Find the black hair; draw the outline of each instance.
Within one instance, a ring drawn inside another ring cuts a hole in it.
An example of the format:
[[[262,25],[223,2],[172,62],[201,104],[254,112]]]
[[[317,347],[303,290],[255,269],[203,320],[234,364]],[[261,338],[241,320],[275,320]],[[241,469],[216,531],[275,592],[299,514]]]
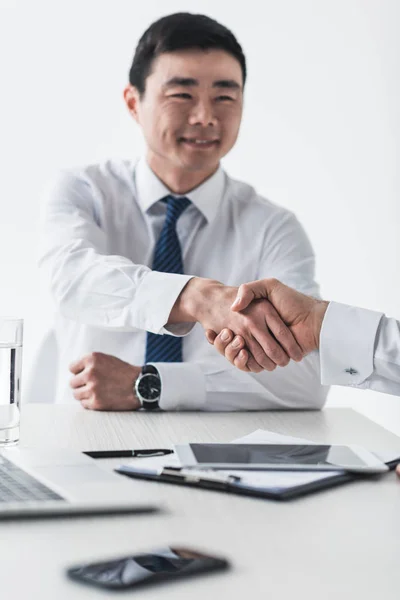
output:
[[[151,24],[139,40],[129,73],[129,81],[132,86],[136,87],[142,97],[144,93],[146,80],[150,73],[153,61],[161,54],[186,49],[198,48],[203,50],[214,49],[224,50],[238,60],[241,66],[244,86],[247,74],[245,57],[241,47],[233,33],[227,28],[213,19],[204,15],[188,13],[176,13],[164,17]]]

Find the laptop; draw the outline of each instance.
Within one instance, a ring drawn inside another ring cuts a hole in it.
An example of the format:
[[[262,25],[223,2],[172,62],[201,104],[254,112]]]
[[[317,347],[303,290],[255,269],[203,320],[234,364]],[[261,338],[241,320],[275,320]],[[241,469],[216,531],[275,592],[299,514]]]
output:
[[[81,453],[67,449],[36,449],[14,447],[0,450],[0,519],[18,518],[42,516],[152,512],[157,510],[156,506],[146,503],[135,485],[130,481],[113,472],[105,470],[91,458]]]

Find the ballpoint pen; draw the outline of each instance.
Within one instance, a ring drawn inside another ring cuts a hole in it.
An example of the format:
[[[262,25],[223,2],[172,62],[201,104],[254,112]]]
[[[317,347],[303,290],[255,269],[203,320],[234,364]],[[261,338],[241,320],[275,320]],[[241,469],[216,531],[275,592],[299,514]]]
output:
[[[109,458],[132,457],[151,457],[162,456],[170,454],[174,452],[173,450],[169,449],[132,449],[130,450],[115,450],[93,451],[84,451],[83,453],[90,457],[95,458]]]

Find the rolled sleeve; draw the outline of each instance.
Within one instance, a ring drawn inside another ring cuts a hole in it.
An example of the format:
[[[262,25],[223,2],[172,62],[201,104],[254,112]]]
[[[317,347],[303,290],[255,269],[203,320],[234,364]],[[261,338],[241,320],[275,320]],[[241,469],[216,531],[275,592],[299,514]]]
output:
[[[135,296],[133,311],[136,319],[135,327],[157,334],[167,334],[180,336],[186,334],[193,328],[194,324],[176,324],[165,327],[172,309],[179,295],[192,276],[151,271],[142,280]]]
[[[203,410],[206,402],[206,390],[204,374],[198,365],[189,363],[148,363],[155,366],[160,374],[161,382],[161,395],[159,403],[160,408],[167,411],[178,410]]]
[[[377,332],[383,313],[367,310],[333,302],[330,302],[325,315],[320,334],[320,354],[321,384],[326,385],[335,385],[357,386],[363,383],[372,373],[374,369],[374,349]]]

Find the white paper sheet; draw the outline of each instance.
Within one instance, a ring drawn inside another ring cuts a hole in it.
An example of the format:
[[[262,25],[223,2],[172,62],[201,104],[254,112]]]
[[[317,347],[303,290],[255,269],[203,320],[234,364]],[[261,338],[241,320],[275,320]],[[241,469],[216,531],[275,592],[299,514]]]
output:
[[[299,438],[291,436],[287,436],[266,430],[259,429],[234,441],[233,443],[251,443],[256,444],[260,443],[289,444],[314,444],[319,443],[323,444],[327,442],[317,442],[305,439],[306,438]],[[383,450],[375,451],[372,452],[384,463],[399,459],[399,453],[391,451],[381,451]]]
[[[253,432],[235,440],[230,443],[243,444],[260,444],[264,443],[269,444],[271,443],[276,444],[312,444],[317,443],[306,439],[289,436],[262,429],[258,429]]]

